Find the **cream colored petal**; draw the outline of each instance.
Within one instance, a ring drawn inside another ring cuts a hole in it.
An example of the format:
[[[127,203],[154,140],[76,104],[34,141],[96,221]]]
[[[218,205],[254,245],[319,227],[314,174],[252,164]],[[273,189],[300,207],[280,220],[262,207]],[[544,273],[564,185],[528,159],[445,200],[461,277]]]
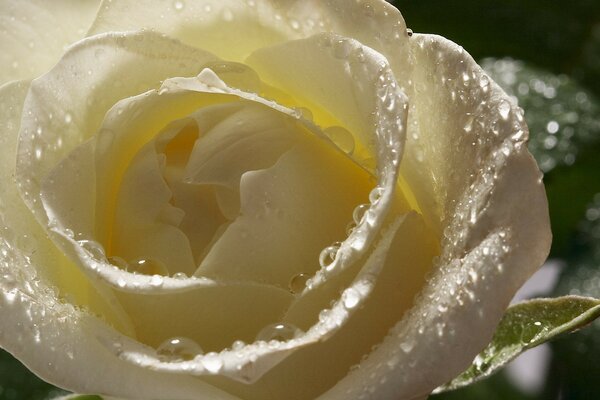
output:
[[[218,352],[230,347],[237,339],[249,343],[253,342],[262,328],[277,321],[290,303],[293,296],[288,291],[258,284],[245,283],[237,285],[233,284],[202,288],[179,293],[156,296],[132,293],[119,293],[118,297],[131,318],[137,334],[137,340],[156,349],[165,341],[174,337],[187,337],[198,343],[205,353]]]
[[[462,48],[441,37],[415,34],[412,49],[414,89],[409,93],[411,100],[409,139],[402,171],[434,227],[443,233],[441,255],[431,278],[416,301],[415,307],[399,322],[382,343],[365,361],[322,398],[326,400],[367,397],[390,399],[424,396],[466,368],[478,352],[488,343],[499,320],[514,293],[545,259],[551,243],[547,204],[540,173],[526,146],[527,130],[522,118],[522,113]],[[428,195],[434,202],[427,202]]]
[[[212,184],[225,186],[238,191],[241,176],[244,172],[266,168],[272,166],[283,152],[289,149],[295,141],[292,133],[294,129],[293,123],[285,114],[281,114],[261,105],[249,103],[237,112],[222,120],[195,143],[186,167],[184,181],[197,184]]]
[[[368,206],[368,210],[356,228],[342,244],[332,264],[318,273],[307,286],[308,290],[315,290],[332,275],[340,273],[359,258],[372,242],[390,208],[396,187],[397,175],[405,138],[407,99],[398,85],[384,56],[354,40],[331,34],[320,34],[312,37],[258,50],[246,60],[259,74],[265,82],[291,95],[298,104],[314,111],[326,110],[326,113],[313,112],[315,123],[327,129],[346,128],[346,136],[355,142],[352,158],[368,170],[376,174],[377,186],[380,196]],[[377,168],[373,171],[373,162]]]
[[[138,151],[121,180],[112,234],[111,254],[133,263],[137,260],[163,263],[170,275],[180,271],[189,275],[195,271],[196,267],[190,244],[187,237],[178,227],[183,216],[169,219],[166,214],[169,210],[174,208],[170,203],[172,196],[172,192],[164,179],[155,145],[152,141]]]
[[[0,85],[12,80],[25,79],[32,79],[48,71],[60,58],[68,47],[75,42],[83,38],[96,16],[100,0],[54,0],[50,2],[43,0],[2,0],[0,4],[0,66]]]
[[[313,275],[319,268],[319,254],[326,247],[346,237],[346,227],[352,219],[353,210],[359,203],[367,201],[372,184],[370,175],[337,151],[330,144],[297,127],[290,134],[298,144],[291,150],[282,155],[274,166],[266,170],[247,172],[242,176],[240,189],[241,203],[240,216],[232,223],[206,256],[197,273],[221,279],[236,279],[270,283],[287,290],[290,281],[298,274],[303,273]]]
[[[128,0],[104,2],[90,31],[89,36],[104,32],[149,29],[164,33],[194,47],[208,50],[222,58],[233,61],[242,61],[254,49],[286,40],[294,32],[286,22],[275,18],[277,11],[274,6],[265,1],[251,2],[236,0],[209,0],[193,1],[185,0],[157,3],[151,0],[132,1]]]
[[[333,302],[331,308],[323,311],[313,326],[305,333],[298,332],[297,336],[291,340],[266,342],[260,341],[245,345],[241,343],[217,353],[204,354],[189,361],[167,362],[158,358],[155,350],[131,344],[128,350],[121,353],[122,358],[137,365],[161,371],[202,376],[204,380],[250,399],[281,399],[281,393],[297,392],[304,398],[311,398],[334,384],[372,345],[376,344],[410,304],[431,264],[432,256],[436,254],[434,237],[417,214],[411,213],[396,220],[385,229],[360,273],[347,289]],[[329,350],[335,355],[330,358],[335,367],[327,363],[314,367],[315,353],[322,354]],[[376,326],[360,336],[355,335],[356,329],[346,325],[366,325]],[[316,385],[305,385],[306,380],[316,380]],[[306,374],[306,379],[296,379],[299,374]],[[389,313],[376,311],[390,308]],[[223,377],[229,378],[242,383],[241,385]],[[398,268],[399,263],[407,268]],[[211,377],[218,373],[221,377]]]
[[[21,275],[30,276],[44,265],[33,265],[30,258],[9,246],[3,239],[0,243],[0,298],[0,317],[4,327],[11,327],[0,331],[0,342],[3,348],[14,355],[32,371],[49,383],[74,392],[105,394],[131,400],[135,399],[166,398],[177,400],[194,400],[201,396],[217,400],[234,400],[239,399],[195,378],[155,372],[126,363],[115,354],[118,348],[126,349],[131,340],[108,327],[104,321],[94,317],[84,310],[57,298],[52,287],[36,279],[10,281],[6,278],[14,275],[17,265]]]
[[[40,280],[48,283],[49,290],[56,292],[58,296],[74,305],[91,309],[95,314],[100,316],[117,329],[127,334],[133,333],[130,321],[104,285],[88,281],[86,276],[79,271],[76,265],[63,254],[50,239],[44,228],[37,222],[20,197],[14,177],[16,157],[17,137],[23,102],[29,89],[29,82],[18,82],[0,86],[0,173],[0,238],[2,249],[0,253],[0,283],[2,287],[2,293],[10,297],[11,292],[20,288],[30,288],[34,281]],[[14,327],[7,319],[3,319],[3,326],[11,328],[2,331],[8,335]],[[31,263],[30,267],[21,264],[22,262]],[[5,346],[5,342],[1,341],[0,346]]]
[[[206,49],[227,60],[242,61],[255,50],[293,39],[305,38],[323,32],[332,32],[356,39],[368,46],[389,56],[394,71],[402,71],[406,63],[407,34],[404,21],[398,10],[384,0],[349,1],[345,0],[312,0],[294,1],[272,0],[181,0],[163,3],[158,6],[151,0],[114,0],[104,3],[89,33],[91,35],[104,32],[149,29],[157,30],[198,48]]]
[[[57,66],[44,76],[35,80],[25,102],[21,131],[19,135],[17,167],[17,178],[22,184],[22,192],[28,205],[32,208],[36,218],[45,223],[47,219],[39,201],[40,181],[73,149],[98,132],[106,113],[117,101],[159,86],[161,81],[171,76],[195,75],[202,64],[216,59],[206,52],[194,50],[174,41],[149,32],[142,33],[106,34],[83,40],[69,50]],[[137,72],[135,78],[127,78],[132,70]]]

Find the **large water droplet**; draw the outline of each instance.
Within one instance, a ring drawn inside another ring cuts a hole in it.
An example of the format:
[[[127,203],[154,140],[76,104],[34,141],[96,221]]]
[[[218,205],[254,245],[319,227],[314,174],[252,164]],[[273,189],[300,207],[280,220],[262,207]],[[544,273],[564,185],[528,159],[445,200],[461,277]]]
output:
[[[176,0],[175,2],[174,0],[173,6],[175,10],[179,11],[183,10],[184,6],[184,2],[180,0]]]
[[[262,329],[258,334],[256,338],[257,341],[263,341],[268,342],[273,340],[282,341],[286,341],[290,340],[294,338],[303,332],[295,326],[291,324],[285,323],[277,323],[275,324],[269,325]]]
[[[310,277],[310,274],[306,273],[299,273],[292,277],[289,283],[289,289],[291,293],[296,294],[300,293],[305,289],[306,285],[306,283]]]
[[[222,360],[217,353],[212,352],[207,354],[207,355],[203,357],[202,362],[203,366],[211,373],[215,374],[219,372],[223,366],[223,362]]]
[[[340,40],[335,40],[333,44],[333,50],[335,58],[344,59],[348,58],[349,55],[352,50],[352,46],[351,42],[346,39],[338,39]]]
[[[169,275],[168,269],[166,267],[161,261],[153,259],[138,259],[129,263],[129,271],[147,275]]]
[[[348,288],[350,289],[345,290],[342,296],[342,301],[344,305],[345,308],[350,309],[354,308],[360,301],[360,295],[357,290],[353,288]]]
[[[354,209],[353,214],[353,218],[354,222],[358,225],[362,220],[366,212],[369,208],[369,205],[365,204],[361,204]]]
[[[234,62],[222,61],[208,62],[200,69],[208,68],[214,72],[217,76],[229,86],[249,92],[256,93],[260,92],[261,84],[260,79],[254,70],[243,64]]]
[[[95,241],[89,240],[78,240],[79,245],[91,255],[94,259],[102,261],[106,259],[105,252],[103,246],[99,243]]]
[[[125,270],[129,269],[129,264],[123,258],[115,256],[111,257],[109,257],[108,260],[110,264],[123,270]]]
[[[198,355],[202,354],[203,352],[202,348],[193,340],[185,337],[174,337],[163,342],[157,349],[157,354],[160,360],[166,362],[173,362],[188,361],[193,359]]]
[[[384,192],[384,188],[380,187],[375,187],[369,194],[369,200],[371,204],[377,204],[380,200]]]
[[[348,154],[352,154],[355,148],[355,141],[353,135],[346,129],[340,126],[333,126],[324,130],[324,133],[343,151]]]
[[[322,268],[328,268],[332,266],[339,250],[339,245],[334,244],[323,249],[319,256],[319,263]]]
[[[510,105],[508,101],[506,100],[501,100],[499,106],[498,105],[498,110],[500,115],[504,120],[508,119],[508,118],[510,111]]]
[[[230,22],[234,19],[234,15],[231,9],[227,8],[225,8],[224,10],[223,8],[222,16],[225,21]]]

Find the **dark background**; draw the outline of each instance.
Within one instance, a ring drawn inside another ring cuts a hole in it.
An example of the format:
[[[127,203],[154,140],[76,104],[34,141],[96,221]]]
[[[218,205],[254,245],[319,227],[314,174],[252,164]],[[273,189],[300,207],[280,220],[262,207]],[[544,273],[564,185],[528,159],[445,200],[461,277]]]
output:
[[[543,0],[399,0],[393,2],[402,12],[408,26],[416,32],[440,34],[462,45],[510,93],[514,94],[523,108],[531,131],[530,148],[545,172],[545,181],[549,199],[554,238],[551,257],[565,266],[551,295],[576,294],[600,297],[600,100],[600,0],[573,0],[565,1]],[[468,388],[445,394],[432,396],[432,400],[584,400],[600,399],[600,321],[581,331],[551,342],[551,360],[548,365],[546,383],[541,391],[525,393],[512,384],[507,374],[502,372]],[[28,399],[37,400],[52,398],[61,392],[39,380],[8,354],[0,350],[0,400]],[[507,78],[507,69],[513,72]]]

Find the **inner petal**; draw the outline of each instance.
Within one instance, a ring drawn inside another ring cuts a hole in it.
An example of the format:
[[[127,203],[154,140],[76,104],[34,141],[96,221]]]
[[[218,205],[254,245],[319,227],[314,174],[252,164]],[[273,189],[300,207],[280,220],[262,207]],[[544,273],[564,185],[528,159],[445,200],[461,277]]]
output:
[[[368,199],[368,194],[374,184],[369,174],[331,144],[297,126],[293,132],[297,144],[283,155],[273,167],[258,171],[246,172],[242,177],[240,185],[241,206],[240,215],[227,229],[208,254],[197,271],[197,275],[205,275],[225,279],[236,279],[270,283],[287,289],[292,278],[299,274],[312,274],[319,269],[319,255],[324,248],[346,238],[346,227],[351,220],[354,208]]]
[[[164,161],[164,155],[160,156],[156,152],[154,141],[143,147],[133,160],[123,178],[118,198],[113,237],[112,256],[117,256],[129,262],[132,267],[140,263],[146,265],[160,263],[164,265],[165,271],[161,267],[151,271],[140,270],[144,273],[170,273],[179,272],[190,273],[195,270],[195,264],[187,236],[177,226],[181,221],[181,213],[170,204],[172,193],[164,179],[161,165]]]

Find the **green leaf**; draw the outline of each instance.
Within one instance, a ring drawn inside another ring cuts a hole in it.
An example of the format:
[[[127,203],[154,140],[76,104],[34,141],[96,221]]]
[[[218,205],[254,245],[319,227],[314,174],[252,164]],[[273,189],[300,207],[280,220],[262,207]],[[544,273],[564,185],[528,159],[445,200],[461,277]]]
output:
[[[468,385],[484,378],[495,372],[522,352],[545,342],[560,334],[576,330],[590,323],[600,316],[600,300],[588,297],[570,296],[550,299],[535,299],[518,304],[509,308],[501,321],[491,342],[485,350],[476,357],[471,367],[449,383],[438,388],[434,393],[438,393],[459,388]]]

